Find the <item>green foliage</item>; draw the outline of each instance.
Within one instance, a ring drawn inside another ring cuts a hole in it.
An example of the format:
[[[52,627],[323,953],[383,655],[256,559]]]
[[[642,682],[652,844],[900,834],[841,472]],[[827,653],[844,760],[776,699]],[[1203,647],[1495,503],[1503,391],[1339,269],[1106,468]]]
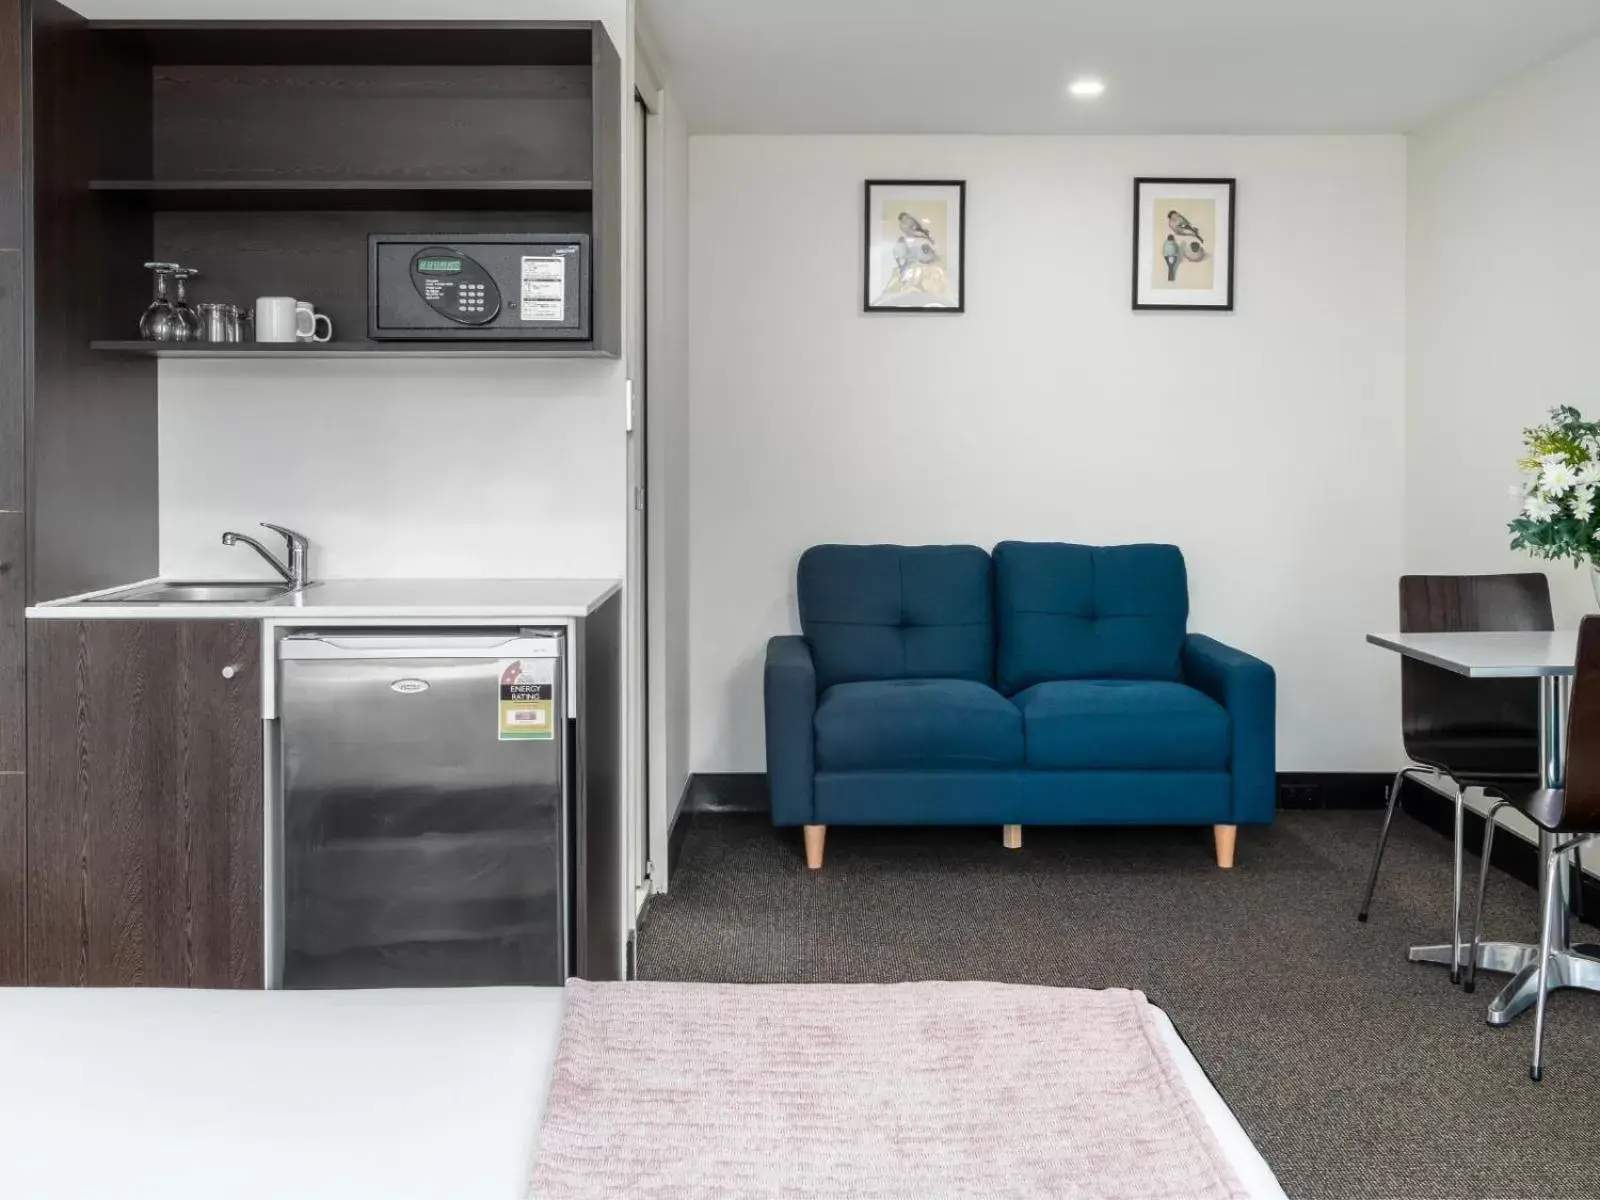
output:
[[[1527,453],[1517,462],[1528,478],[1523,491],[1524,511],[1508,524],[1512,548],[1524,550],[1537,557],[1551,560],[1570,559],[1577,563],[1600,563],[1600,457],[1600,422],[1586,421],[1578,410],[1568,405],[1552,409],[1549,422],[1524,430]],[[1571,470],[1564,480],[1560,476],[1563,467]]]

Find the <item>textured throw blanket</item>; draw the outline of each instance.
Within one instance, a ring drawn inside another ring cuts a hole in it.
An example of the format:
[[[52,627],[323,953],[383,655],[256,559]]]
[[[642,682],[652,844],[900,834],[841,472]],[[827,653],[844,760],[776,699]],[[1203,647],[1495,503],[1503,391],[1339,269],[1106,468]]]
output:
[[[565,1021],[529,1192],[537,1200],[689,1198],[712,1200],[776,1197],[900,1198],[1049,1196],[1098,1200],[1241,1200],[1246,1194],[1183,1083],[1142,993],[965,983],[878,985],[716,985],[572,982],[568,985]]]

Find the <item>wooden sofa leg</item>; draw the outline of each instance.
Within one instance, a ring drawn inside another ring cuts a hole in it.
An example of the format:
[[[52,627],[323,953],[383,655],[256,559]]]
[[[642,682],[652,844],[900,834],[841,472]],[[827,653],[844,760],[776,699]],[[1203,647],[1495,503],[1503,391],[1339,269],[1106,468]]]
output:
[[[823,865],[826,825],[807,825],[803,827],[807,867],[813,870],[820,869]]]
[[[1234,863],[1237,834],[1237,825],[1214,825],[1214,835],[1217,863],[1220,869],[1231,869]]]
[[[1022,826],[1018,824],[1003,825],[1003,845],[1006,849],[1015,850],[1022,848]]]

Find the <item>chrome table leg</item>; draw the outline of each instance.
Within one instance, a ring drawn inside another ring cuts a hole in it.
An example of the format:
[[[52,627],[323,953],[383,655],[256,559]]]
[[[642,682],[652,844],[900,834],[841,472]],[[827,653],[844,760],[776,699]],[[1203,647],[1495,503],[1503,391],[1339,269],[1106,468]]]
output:
[[[1484,942],[1479,944],[1476,963],[1478,971],[1514,974],[1536,961],[1538,948],[1528,944],[1503,942]],[[1449,966],[1457,957],[1449,943],[1410,947],[1407,959],[1412,962]],[[1462,944],[1459,950],[1459,960],[1466,963],[1471,948],[1468,942]]]

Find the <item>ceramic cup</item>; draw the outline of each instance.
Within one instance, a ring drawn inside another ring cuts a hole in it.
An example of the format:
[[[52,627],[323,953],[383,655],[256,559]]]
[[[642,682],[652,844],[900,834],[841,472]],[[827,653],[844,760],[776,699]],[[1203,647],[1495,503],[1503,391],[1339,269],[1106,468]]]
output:
[[[297,341],[297,304],[293,297],[258,297],[255,303],[255,341],[267,343],[291,343]]]
[[[295,302],[295,332],[297,340],[305,342],[328,342],[332,335],[331,319],[325,314],[318,313],[309,301],[300,300]],[[322,322],[322,333],[318,336],[318,322]]]

